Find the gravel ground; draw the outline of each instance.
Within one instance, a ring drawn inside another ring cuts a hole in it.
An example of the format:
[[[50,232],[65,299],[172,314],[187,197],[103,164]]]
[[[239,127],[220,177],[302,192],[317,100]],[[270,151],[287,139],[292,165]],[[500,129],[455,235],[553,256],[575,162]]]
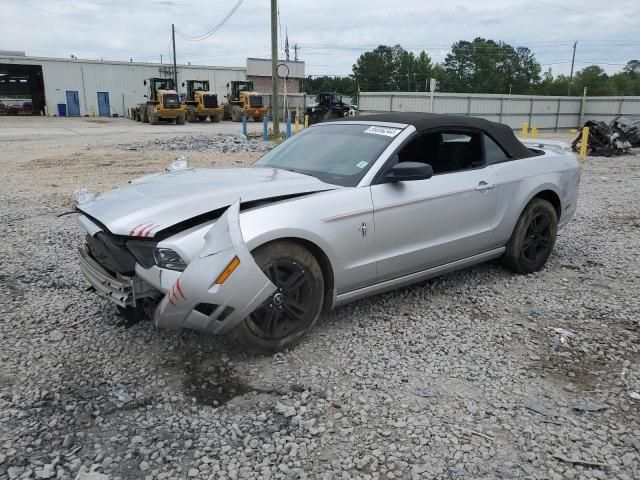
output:
[[[133,137],[37,138],[6,142],[0,159],[5,174],[0,192],[0,234],[3,240],[0,280],[0,478],[74,478],[80,470],[100,472],[108,478],[640,479],[640,157],[586,159],[576,219],[559,235],[555,253],[543,271],[529,276],[513,276],[496,264],[483,265],[335,309],[293,350],[271,357],[246,355],[227,339],[188,332],[157,331],[149,321],[125,328],[111,306],[87,291],[75,258],[82,234],[71,218],[55,216],[72,206],[70,192],[85,185],[96,192],[162,168],[177,154],[161,146],[176,143],[167,137],[158,149],[123,150],[122,142],[141,143]],[[223,153],[203,146],[202,151],[187,152],[193,164],[239,164],[257,157],[259,153]],[[184,141],[198,151],[197,139]]]
[[[273,146],[272,142],[267,143],[258,139],[249,139],[242,135],[187,135],[170,138],[160,138],[141,143],[128,144],[124,144],[117,146],[125,150],[139,150],[185,151],[234,153],[241,152],[265,152],[270,150]]]

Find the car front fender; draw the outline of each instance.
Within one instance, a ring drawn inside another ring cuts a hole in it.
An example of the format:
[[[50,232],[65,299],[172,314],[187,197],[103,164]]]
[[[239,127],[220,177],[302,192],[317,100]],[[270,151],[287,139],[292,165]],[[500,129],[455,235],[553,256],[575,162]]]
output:
[[[239,219],[240,199],[230,206],[205,235],[205,243],[199,254],[180,275],[156,308],[154,319],[156,326],[175,329],[184,327],[218,334],[227,332],[238,324],[269,297],[276,289],[255,262],[243,239]],[[236,257],[240,262],[224,282],[218,283],[217,278],[231,265]]]

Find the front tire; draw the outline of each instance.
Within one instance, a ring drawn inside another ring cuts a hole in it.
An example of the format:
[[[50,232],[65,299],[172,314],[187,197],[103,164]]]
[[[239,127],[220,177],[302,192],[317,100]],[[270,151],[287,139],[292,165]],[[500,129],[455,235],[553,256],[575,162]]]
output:
[[[249,350],[261,353],[274,353],[290,346],[313,327],[321,312],[324,296],[324,283],[322,271],[315,257],[301,245],[290,241],[277,241],[257,248],[253,253],[254,259],[263,272],[277,288],[276,292],[234,329],[232,334],[236,340]]]
[[[545,265],[553,250],[557,235],[557,215],[553,206],[545,200],[535,197],[527,206],[521,215],[507,246],[503,261],[506,266],[515,273],[528,274],[538,271]]]
[[[231,118],[233,122],[238,122],[242,121],[242,109],[239,105],[235,105],[232,107],[231,114]]]

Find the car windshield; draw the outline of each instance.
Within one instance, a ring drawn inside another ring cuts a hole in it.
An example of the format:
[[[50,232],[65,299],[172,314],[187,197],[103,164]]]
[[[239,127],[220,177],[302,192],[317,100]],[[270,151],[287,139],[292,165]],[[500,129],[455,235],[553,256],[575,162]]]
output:
[[[254,165],[259,166],[268,166],[288,170],[313,176],[325,182],[345,186],[356,186],[384,150],[402,130],[401,128],[385,127],[357,124],[329,124],[306,129],[281,144],[259,159]]]

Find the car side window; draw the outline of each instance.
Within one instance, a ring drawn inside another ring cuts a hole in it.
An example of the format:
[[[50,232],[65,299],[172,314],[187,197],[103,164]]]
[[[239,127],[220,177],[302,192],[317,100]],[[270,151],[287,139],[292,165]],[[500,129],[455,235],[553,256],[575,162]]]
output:
[[[484,165],[484,156],[481,133],[473,132],[466,133],[443,130],[445,131],[430,132],[417,136],[398,153],[399,162],[408,161],[427,163],[431,165],[434,175],[448,173],[480,167]]]
[[[503,162],[509,160],[509,158],[502,148],[492,139],[488,135],[484,134],[483,136],[484,142],[484,146],[486,163],[490,165],[493,164]]]

